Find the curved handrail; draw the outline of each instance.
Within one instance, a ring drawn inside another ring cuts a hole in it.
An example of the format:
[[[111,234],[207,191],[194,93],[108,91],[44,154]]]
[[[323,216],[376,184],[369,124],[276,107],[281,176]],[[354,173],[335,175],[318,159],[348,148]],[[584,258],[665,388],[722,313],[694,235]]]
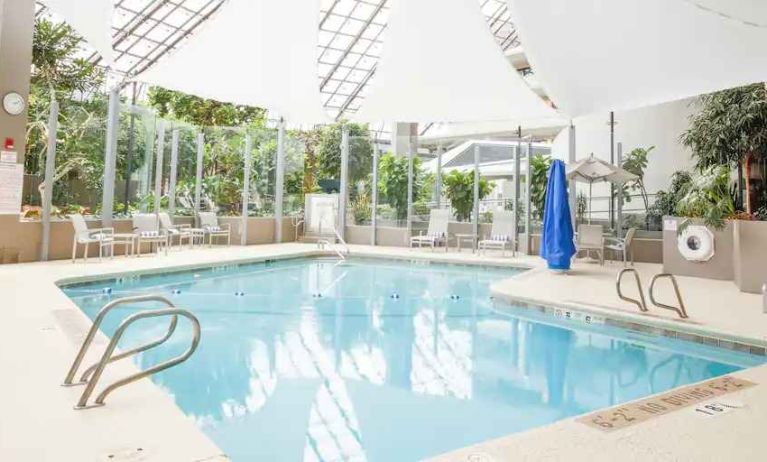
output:
[[[91,327],[87,335],[82,344],[80,349],[67,374],[63,383],[64,386],[80,385],[87,383],[88,377],[99,363],[95,364],[86,369],[78,383],[73,383],[74,378],[82,362],[84,357],[92,342],[103,320],[110,311],[117,306],[129,303],[137,303],[154,301],[163,303],[170,307],[176,307],[168,298],[158,295],[142,295],[122,298],[110,302],[103,306],[95,318]],[[110,358],[110,362],[118,360],[147,350],[165,342],[174,333],[177,323],[177,318],[175,315],[171,320],[167,333],[162,338],[138,347],[123,352]]]
[[[624,268],[619,273],[616,279],[616,289],[619,298],[623,300],[637,305],[641,312],[645,312],[649,311],[647,306],[638,272],[633,268]],[[628,272],[633,273],[636,281],[641,301],[625,296],[621,290],[621,283],[623,275]]]
[[[119,326],[115,332],[100,361],[78,402],[75,409],[81,409],[103,405],[107,396],[116,389],[186,361],[192,355],[199,345],[201,330],[199,320],[189,311],[177,308],[167,308],[156,310],[150,310],[136,313],[126,318]],[[93,405],[88,406],[87,402],[102,374],[107,365],[112,361],[111,356],[123,334],[131,324],[140,319],[158,317],[162,316],[183,316],[191,321],[193,328],[193,337],[192,342],[188,349],[182,354],[137,373],[128,376],[116,381],[104,389],[97,397]]]
[[[649,290],[650,299],[653,304],[658,307],[674,311],[678,314],[680,318],[685,319],[689,317],[686,310],[677,281],[674,275],[669,273],[659,273],[652,278]],[[664,277],[669,278],[672,282],[677,299],[679,303],[679,307],[676,307],[657,302],[654,296],[654,287],[657,280]]]

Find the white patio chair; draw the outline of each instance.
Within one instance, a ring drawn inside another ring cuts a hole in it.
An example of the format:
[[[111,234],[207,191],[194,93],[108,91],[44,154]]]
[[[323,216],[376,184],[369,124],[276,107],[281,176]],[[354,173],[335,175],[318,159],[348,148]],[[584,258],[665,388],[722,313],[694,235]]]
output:
[[[74,229],[72,252],[72,262],[75,263],[76,259],[77,244],[84,245],[84,251],[83,258],[86,263],[88,258],[89,244],[94,243],[99,245],[99,258],[101,261],[103,254],[103,250],[106,246],[110,248],[110,257],[114,256],[114,229],[111,227],[89,229],[85,220],[81,214],[71,214],[70,219]]]
[[[507,247],[511,248],[513,257],[516,256],[515,242],[513,237],[514,231],[514,215],[512,211],[503,211],[497,211],[493,213],[493,221],[490,236],[486,236],[483,240],[479,241],[478,248],[480,252],[490,249],[501,249],[504,257]]]
[[[590,256],[591,252],[596,252],[599,256],[600,265],[604,265],[604,246],[603,227],[600,225],[595,225],[581,224],[578,228],[578,233],[576,241],[576,258],[581,251],[585,251],[587,256]]]
[[[214,237],[227,237],[227,245],[230,245],[231,233],[231,229],[229,224],[219,225],[217,215],[213,212],[200,212],[199,214],[200,226],[209,237],[209,245],[212,246]]]
[[[168,242],[169,246],[172,246],[174,237],[178,237],[178,245],[181,247],[185,238],[190,248],[192,247],[193,238],[193,234],[191,230],[191,225],[187,224],[173,224],[172,220],[169,214],[164,212],[158,213],[161,228],[168,236]]]
[[[153,243],[156,245],[157,254],[160,250],[160,247],[164,246],[166,256],[168,251],[168,235],[165,231],[160,229],[158,217],[154,214],[136,214],[132,216],[133,230],[136,236],[137,246],[137,256],[141,256],[142,243],[150,243],[150,250]]]
[[[448,249],[447,241],[448,237],[449,209],[431,209],[430,214],[428,229],[425,235],[422,230],[418,236],[411,237],[410,242],[411,249],[417,243],[419,248],[426,244],[431,246],[432,250],[439,244],[444,244],[446,253]]]
[[[634,258],[632,244],[637,228],[629,228],[624,239],[609,237],[605,239],[605,249],[613,251],[616,255],[621,254],[624,266],[628,266],[627,263],[628,255],[630,254],[631,266],[634,266]]]

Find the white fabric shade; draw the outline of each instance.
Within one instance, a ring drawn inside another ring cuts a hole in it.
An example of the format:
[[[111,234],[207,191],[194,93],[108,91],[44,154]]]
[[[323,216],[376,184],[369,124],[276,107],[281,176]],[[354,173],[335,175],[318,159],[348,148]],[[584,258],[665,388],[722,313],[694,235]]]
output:
[[[566,172],[567,180],[574,180],[589,183],[605,181],[616,184],[622,184],[637,179],[637,176],[621,168],[596,158],[592,154],[587,158],[567,165]]]
[[[273,110],[292,123],[322,123],[330,121],[322,106],[318,82],[317,59],[319,8],[318,0],[229,0],[216,15],[205,24],[177,50],[137,77],[136,80],[223,102],[263,107]]]
[[[112,40],[111,30],[113,10],[112,0],[42,0],[48,8],[63,19],[79,34],[84,38],[87,43],[97,51],[106,63],[111,63],[113,59]]]
[[[571,117],[602,111],[628,109],[671,101],[767,79],[767,54],[764,49],[767,38],[767,28],[746,21],[766,21],[767,11],[763,1],[756,0],[509,0],[511,10],[528,58],[539,80],[557,106]]]
[[[476,0],[392,0],[387,30],[383,42],[383,50],[370,91],[354,119],[362,121],[435,122],[453,122],[542,118],[557,116],[556,112],[531,90],[506,59],[491,33]]]

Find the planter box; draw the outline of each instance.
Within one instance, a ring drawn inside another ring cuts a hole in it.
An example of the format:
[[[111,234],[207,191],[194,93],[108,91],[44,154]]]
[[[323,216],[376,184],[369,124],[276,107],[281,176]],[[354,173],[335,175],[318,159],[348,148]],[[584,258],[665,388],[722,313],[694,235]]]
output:
[[[755,293],[759,294],[763,284],[767,283],[767,222],[761,221],[739,221],[734,221],[734,252],[733,256],[734,278],[736,284],[742,292]]]
[[[714,235],[714,243],[715,255],[707,262],[694,262],[686,260],[677,249],[677,227],[686,219],[675,217],[664,217],[663,244],[663,271],[669,273],[684,276],[688,276],[722,280],[734,280],[734,272],[733,257],[734,253],[733,222],[728,222],[724,230],[711,230]],[[671,228],[667,229],[668,223],[676,223]]]

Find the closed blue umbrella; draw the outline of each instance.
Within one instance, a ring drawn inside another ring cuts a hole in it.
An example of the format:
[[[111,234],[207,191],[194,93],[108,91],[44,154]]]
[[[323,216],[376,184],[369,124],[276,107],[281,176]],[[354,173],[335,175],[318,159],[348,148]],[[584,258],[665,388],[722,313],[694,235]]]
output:
[[[576,252],[573,240],[574,233],[568,198],[567,183],[565,171],[565,164],[560,160],[554,160],[549,170],[545,200],[543,226],[540,255],[546,260],[550,269],[557,270],[569,270],[571,259]]]

